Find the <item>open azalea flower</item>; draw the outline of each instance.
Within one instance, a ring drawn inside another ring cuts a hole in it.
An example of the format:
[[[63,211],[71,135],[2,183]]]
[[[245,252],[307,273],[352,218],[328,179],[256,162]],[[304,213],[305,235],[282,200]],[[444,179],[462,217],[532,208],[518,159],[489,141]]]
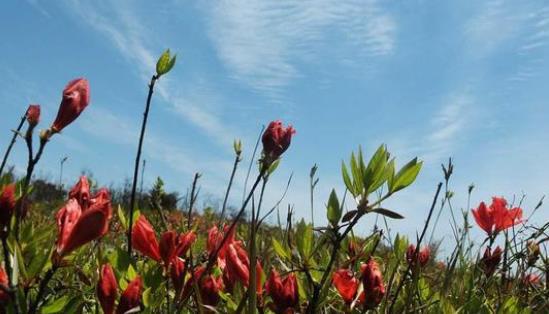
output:
[[[293,313],[293,311],[299,304],[299,300],[297,280],[294,273],[289,274],[283,279],[273,267],[265,284],[265,291],[271,298],[273,302],[271,307],[275,313]]]
[[[104,190],[90,201],[91,205],[83,209],[77,198],[70,198],[66,204],[57,212],[56,217],[58,232],[58,236],[56,246],[58,255],[63,256],[68,254],[83,245],[93,240],[100,238],[108,232],[109,222],[112,216],[112,211],[110,198],[108,191]]]
[[[489,207],[483,202],[480,203],[477,209],[473,209],[472,213],[478,225],[490,236],[494,235],[501,231],[505,230],[521,222],[522,220],[522,209],[519,207],[507,208],[507,201],[503,198],[497,197],[493,197],[491,205]]]
[[[385,287],[383,281],[382,275],[378,264],[372,258],[366,263],[361,265],[362,281],[364,289],[364,299],[363,301],[366,308],[371,309],[375,308],[381,301],[385,293]]]
[[[358,290],[359,284],[359,279],[355,278],[352,271],[348,269],[340,269],[335,271],[332,277],[332,283],[336,288],[339,294],[347,305],[351,304],[354,300],[356,296]]]

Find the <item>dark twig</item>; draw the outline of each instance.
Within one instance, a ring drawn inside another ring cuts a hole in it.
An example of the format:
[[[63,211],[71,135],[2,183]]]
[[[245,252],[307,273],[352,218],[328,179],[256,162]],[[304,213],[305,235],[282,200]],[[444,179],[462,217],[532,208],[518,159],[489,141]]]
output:
[[[2,163],[0,166],[0,177],[1,177],[3,170],[5,166],[10,153],[16,141],[18,135],[19,135],[23,125],[26,119],[27,110],[26,110],[24,115],[22,116],[19,124],[16,130],[14,130],[14,133],[6,151],[3,158]]]
[[[53,276],[57,269],[57,266],[52,266],[47,272],[45,276],[40,283],[40,284],[37,296],[35,300],[32,304],[29,310],[28,314],[34,314],[37,312],[38,306],[40,302],[44,295],[46,287]]]
[[[131,257],[132,247],[132,234],[133,216],[134,210],[138,176],[139,171],[139,167],[142,149],[146,126],[148,118],[151,101],[154,90],[154,85],[158,78],[156,74],[152,76],[149,86],[149,90],[146,103],[145,111],[144,111],[138,147],[135,161],[132,188],[130,200],[128,234],[128,253]]]

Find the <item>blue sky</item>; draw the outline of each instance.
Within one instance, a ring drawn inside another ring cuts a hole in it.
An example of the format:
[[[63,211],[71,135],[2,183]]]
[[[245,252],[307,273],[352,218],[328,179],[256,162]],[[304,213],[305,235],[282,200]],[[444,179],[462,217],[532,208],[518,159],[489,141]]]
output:
[[[416,155],[426,163],[415,185],[385,204],[407,217],[405,221],[390,222],[391,229],[412,235],[421,227],[437,182],[442,179],[440,164],[452,155],[456,166],[452,185],[456,195],[454,205],[457,209],[466,207],[466,187],[475,182],[472,204],[498,194],[511,199],[526,192],[525,210],[528,214],[547,189],[549,145],[549,88],[549,5],[543,1],[341,1],[95,1],[8,1],[0,3],[0,102],[3,113],[0,117],[0,143],[5,146],[18,118],[29,103],[42,104],[42,128],[55,117],[63,86],[72,78],[83,76],[90,80],[92,103],[80,118],[49,144],[37,171],[42,175],[57,178],[60,158],[68,154],[65,182],[73,181],[84,168],[92,171],[101,184],[118,183],[131,176],[136,143],[149,80],[157,57],[167,47],[178,54],[177,67],[157,84],[144,150],[147,166],[145,181],[148,185],[159,175],[165,180],[168,188],[185,192],[195,171],[202,172],[202,191],[221,198],[232,166],[232,139],[239,138],[244,142],[245,166],[240,169],[232,202],[239,202],[245,169],[261,125],[278,118],[293,124],[298,133],[271,183],[266,203],[274,204],[292,171],[295,177],[285,203],[295,204],[297,215],[308,217],[308,172],[315,162],[319,167],[316,222],[325,221],[323,206],[332,187],[343,193],[339,163],[361,144],[368,156],[383,142],[401,164]],[[25,149],[19,143],[10,161],[23,170]],[[447,213],[443,214],[437,237],[450,237]],[[543,222],[549,220],[548,210],[541,210],[533,219]],[[359,227],[366,231],[372,219]]]

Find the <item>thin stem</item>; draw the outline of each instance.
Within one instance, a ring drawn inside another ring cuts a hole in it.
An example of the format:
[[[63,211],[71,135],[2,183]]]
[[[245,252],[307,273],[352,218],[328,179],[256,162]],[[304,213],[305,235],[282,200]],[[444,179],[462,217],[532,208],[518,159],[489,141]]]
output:
[[[47,272],[45,276],[40,283],[40,284],[37,296],[30,308],[28,314],[34,314],[37,312],[38,306],[40,302],[44,295],[47,285],[53,276],[56,270],[57,270],[57,266],[52,266]]]
[[[257,305],[256,284],[256,278],[257,250],[256,243],[257,227],[256,227],[260,214],[261,205],[262,203],[266,185],[268,181],[268,177],[265,177],[261,188],[260,197],[257,209],[257,213],[255,213],[252,206],[252,220],[250,234],[250,273],[248,293],[249,298],[248,309],[248,313],[252,314],[256,312]]]
[[[147,98],[145,110],[143,115],[143,119],[135,162],[131,196],[130,199],[129,217],[128,238],[128,253],[131,257],[132,247],[132,234],[133,216],[134,210],[138,176],[139,171],[139,167],[142,149],[146,126],[148,118],[151,101],[155,83],[159,77],[157,75],[153,75],[150,82],[149,86],[149,90]]]
[[[20,122],[16,130],[14,130],[14,133],[6,151],[3,158],[2,162],[0,166],[0,178],[7,162],[7,160],[16,141],[17,137],[20,133],[19,133],[22,128],[26,118],[27,111],[25,111],[25,113],[21,118]]]
[[[237,153],[234,161],[232,170],[230,178],[227,189],[225,194],[221,212],[220,217],[220,221],[221,223],[224,219],[225,213],[229,195],[233,182],[239,162],[241,161],[241,158],[240,153]]]
[[[192,225],[192,210],[196,201],[197,195],[196,191],[197,183],[198,179],[200,178],[200,174],[199,173],[195,173],[192,185],[191,193],[191,197],[189,207],[187,221],[187,229],[190,230]]]
[[[430,221],[435,207],[438,199],[438,197],[442,187],[442,183],[440,182],[437,187],[437,189],[426,221],[422,232],[417,242],[416,249],[414,253],[414,260],[417,260],[421,244],[424,237]],[[400,290],[402,289],[407,276],[410,271],[412,264],[418,264],[416,263],[409,263],[403,277],[400,281],[388,310],[389,313],[392,313],[393,306],[394,306],[398,297]]]

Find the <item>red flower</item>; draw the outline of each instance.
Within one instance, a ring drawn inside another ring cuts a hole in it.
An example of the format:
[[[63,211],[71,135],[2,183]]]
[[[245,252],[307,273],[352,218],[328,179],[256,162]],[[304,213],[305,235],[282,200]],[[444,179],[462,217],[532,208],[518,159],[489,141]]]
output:
[[[273,310],[277,313],[287,313],[292,311],[297,307],[299,303],[298,288],[295,274],[291,273],[282,279],[276,270],[272,268],[268,279],[265,285],[265,291],[273,299]]]
[[[146,256],[158,262],[162,260],[160,253],[160,248],[156,236],[155,232],[152,226],[143,214],[141,214],[132,229],[132,240],[134,248],[141,253]]]
[[[104,200],[94,203],[85,211],[82,210],[76,199],[71,199],[57,212],[56,217],[58,229],[57,250],[57,254],[61,256],[68,254],[79,247],[106,234],[109,222],[112,215],[112,210],[110,200]]]
[[[4,285],[6,288],[8,285],[8,279],[7,275],[5,271],[1,266],[0,269],[0,284]],[[9,295],[2,289],[0,289],[0,302],[4,302],[8,300],[9,299]]]
[[[41,110],[40,105],[36,104],[30,104],[28,108],[26,114],[26,118],[29,124],[30,125],[34,127],[35,126],[39,123]]]
[[[140,306],[142,285],[142,279],[138,276],[132,281],[128,285],[126,289],[123,293],[120,299],[117,309],[116,314],[122,314]]]
[[[208,232],[207,246],[207,250],[210,255],[214,254],[215,252],[221,244],[225,235],[225,233],[229,232],[229,226],[224,226],[224,232],[219,231],[218,227],[216,226],[211,227]],[[230,232],[222,247],[219,250],[217,256],[218,261],[218,265],[221,269],[225,269],[226,263],[226,257],[229,245],[235,242],[235,237],[236,225]]]
[[[171,262],[176,255],[177,251],[178,239],[177,233],[174,231],[165,231],[162,235],[159,246],[160,255],[166,266]]]
[[[530,274],[523,276],[522,280],[524,285],[529,286],[535,286],[539,284],[541,279],[541,276],[539,275],[530,273]]]
[[[170,276],[176,292],[176,295],[179,295],[184,285],[185,281],[185,275],[186,271],[185,266],[185,260],[182,259],[178,257],[176,257],[172,260],[170,268]]]
[[[487,247],[482,258],[481,259],[481,267],[484,271],[487,277],[491,277],[497,268],[501,260],[502,255],[502,251],[500,247],[498,245],[492,253],[491,249]]]
[[[355,298],[359,285],[359,280],[354,277],[352,271],[348,269],[339,269],[334,272],[332,278],[333,285],[335,286],[339,294],[342,298],[346,304],[351,304]]]
[[[490,236],[498,233],[521,222],[522,220],[522,209],[518,207],[507,209],[507,201],[503,198],[493,197],[491,205],[488,208],[485,203],[481,202],[478,208],[471,211],[478,225]]]
[[[364,289],[364,300],[363,302],[368,309],[372,309],[376,307],[381,301],[385,293],[385,287],[383,281],[382,275],[378,265],[372,258],[367,263],[361,265],[362,281]]]
[[[213,306],[217,305],[220,300],[219,292],[223,289],[223,281],[221,276],[217,277],[211,274],[206,274],[202,279],[198,285],[199,290],[202,303],[206,305]],[[197,282],[202,275],[205,270],[205,266],[200,266],[195,269],[193,276],[193,280],[186,281],[182,294],[183,298],[187,298],[192,291],[193,282]]]
[[[192,244],[196,239],[196,234],[192,231],[190,231],[180,235],[179,238],[177,249],[177,256],[184,256],[190,248]]]
[[[232,242],[228,246],[226,260],[226,273],[228,277],[232,284],[237,280],[241,282],[246,288],[249,284],[249,272],[250,262],[246,251],[241,246],[239,241]]]
[[[64,90],[62,99],[57,116],[51,128],[53,132],[59,132],[76,119],[88,105],[90,99],[89,84],[87,80],[83,78],[81,78],[70,81]]]
[[[284,127],[281,121],[277,120],[273,121],[269,124],[262,137],[263,151],[268,162],[269,163],[279,158],[288,148],[291,142],[291,138],[296,132],[292,126]]]
[[[117,297],[117,291],[118,287],[116,278],[113,270],[110,264],[106,264],[102,266],[100,275],[99,280],[97,286],[97,296],[99,300],[101,306],[105,314],[110,314],[114,313],[115,302]]]
[[[416,260],[415,253],[416,249],[415,245],[411,244],[410,244],[406,252],[406,258],[407,262],[413,266],[415,266],[417,260],[419,262],[419,266],[424,267],[428,262],[430,258],[430,251],[429,247],[425,247],[418,252],[418,255]]]
[[[91,200],[89,182],[86,176],[81,176],[78,181],[69,192],[69,199],[72,198],[76,199],[83,211],[87,210]]]
[[[0,196],[0,232],[4,231],[4,228],[9,226],[11,218],[15,210],[16,205],[15,192],[15,188],[16,190],[15,184],[10,184],[5,186]]]

